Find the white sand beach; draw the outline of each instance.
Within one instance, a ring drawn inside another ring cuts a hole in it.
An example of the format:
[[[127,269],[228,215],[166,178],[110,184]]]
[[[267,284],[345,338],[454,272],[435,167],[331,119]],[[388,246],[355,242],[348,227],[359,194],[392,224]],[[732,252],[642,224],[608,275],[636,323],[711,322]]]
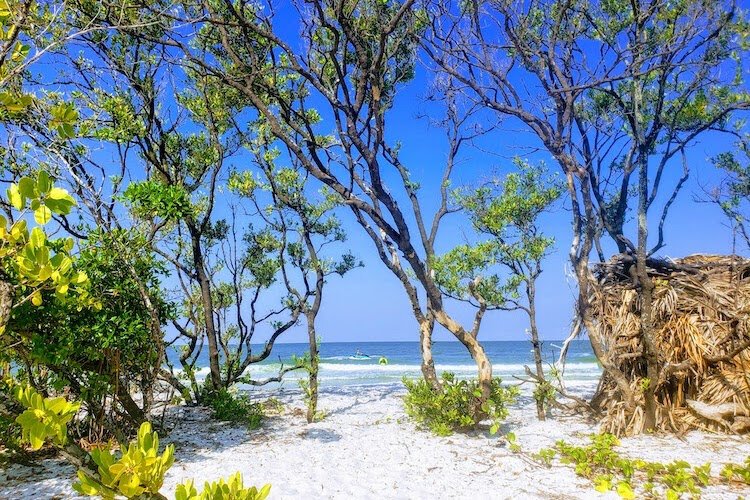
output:
[[[558,438],[583,444],[597,428],[578,417],[556,415],[545,423],[536,421],[532,399],[525,395],[513,408],[501,432],[513,431],[524,452],[511,453],[504,439],[479,432],[440,438],[418,428],[404,415],[401,385],[349,387],[323,390],[319,405],[328,412],[324,421],[306,425],[301,397],[297,390],[276,395],[285,404],[282,414],[267,418],[261,429],[249,431],[239,427],[212,421],[204,408],[173,407],[166,424],[173,429],[162,441],[175,443],[177,461],[168,473],[163,491],[169,497],[177,484],[192,477],[198,484],[241,470],[246,484],[272,484],[271,497],[275,499],[348,498],[480,499],[517,498],[617,498],[615,493],[597,494],[589,481],[576,476],[571,467],[555,464],[549,469],[531,460],[528,454],[553,445]],[[679,459],[698,465],[711,461],[715,476],[725,462],[742,462],[750,453],[750,442],[747,438],[692,432],[682,440],[670,435],[645,436],[623,439],[620,449],[624,455],[663,462]],[[33,468],[16,465],[0,472],[0,499],[74,498],[75,494],[70,487],[75,471],[60,460],[50,459]],[[703,498],[734,498],[750,494],[750,489],[716,485],[704,489]],[[593,390],[590,384],[576,388],[582,392]]]

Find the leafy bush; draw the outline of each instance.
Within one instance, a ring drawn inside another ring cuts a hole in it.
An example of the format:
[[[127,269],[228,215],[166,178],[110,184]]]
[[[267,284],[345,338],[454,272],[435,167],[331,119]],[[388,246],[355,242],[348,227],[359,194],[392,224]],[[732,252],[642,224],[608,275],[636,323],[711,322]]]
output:
[[[160,456],[158,434],[152,430],[150,423],[146,422],[140,426],[137,437],[126,446],[122,445],[122,452],[118,459],[109,449],[102,447],[93,449],[88,456],[98,466],[96,471],[82,469],[78,471],[78,480],[73,486],[75,491],[88,496],[99,496],[106,499],[119,497],[132,498],[165,498],[158,492],[163,484],[165,474],[174,462],[174,445],[168,445]],[[38,449],[48,439],[58,446],[66,445],[67,438],[67,425],[80,407],[79,402],[69,402],[63,398],[44,398],[31,387],[19,387],[14,389],[16,399],[27,410],[16,419],[22,426],[22,440]],[[212,483],[206,482],[203,490],[199,495],[191,480],[178,486],[175,495],[177,500],[263,500],[269,495],[270,485],[266,485],[259,490],[254,487],[245,487],[238,471],[226,480],[221,479]]]
[[[79,482],[75,483],[73,487],[79,493],[90,496],[101,496],[105,498],[113,498],[118,495],[132,498],[144,495],[151,496],[157,494],[163,483],[165,474],[174,462],[174,445],[168,445],[162,455],[158,455],[159,441],[157,433],[152,430],[150,423],[146,422],[141,425],[136,440],[132,441],[124,450],[119,459],[115,460],[115,456],[110,450],[103,448],[96,448],[89,454],[98,467],[99,478],[93,478],[80,469],[78,473]]]
[[[241,394],[233,394],[226,388],[217,389],[210,387],[208,380],[201,396],[201,402],[212,410],[212,417],[218,420],[245,424],[251,429],[256,429],[260,427],[264,416],[262,403],[253,403],[248,396]]]
[[[113,231],[107,234],[91,233],[76,257],[75,267],[88,275],[88,291],[100,300],[101,308],[81,308],[75,302],[54,300],[53,291],[42,291],[43,305],[38,307],[29,302],[18,305],[7,327],[16,333],[21,347],[15,355],[18,364],[47,372],[43,380],[49,389],[67,387],[75,398],[82,401],[90,410],[83,419],[81,428],[84,432],[93,426],[96,434],[102,434],[98,429],[99,422],[114,422],[121,430],[136,431],[143,417],[129,414],[129,422],[121,422],[125,405],[102,405],[113,394],[119,402],[115,387],[134,384],[145,394],[153,384],[154,375],[159,368],[160,332],[154,323],[153,311],[162,325],[171,313],[171,305],[166,302],[159,283],[163,270],[149,252],[124,252],[122,248],[142,248],[141,238],[127,231]],[[140,286],[145,286],[153,312],[146,305],[140,292]]]
[[[508,416],[507,405],[514,403],[519,391],[514,387],[502,387],[500,378],[493,379],[490,398],[482,405],[478,404],[481,394],[477,380],[457,380],[451,372],[443,372],[441,391],[436,391],[424,380],[411,381],[405,378],[404,383],[408,392],[404,399],[406,412],[419,423],[438,435],[445,436],[457,431],[463,431],[476,427],[475,418],[479,409],[492,422],[490,432],[496,433],[502,420]]]
[[[267,484],[259,490],[255,487],[245,488],[241,473],[237,472],[230,476],[227,481],[223,479],[210,483],[206,482],[202,491],[198,493],[191,479],[183,483],[178,485],[175,492],[175,500],[263,500],[269,495],[271,485]]]

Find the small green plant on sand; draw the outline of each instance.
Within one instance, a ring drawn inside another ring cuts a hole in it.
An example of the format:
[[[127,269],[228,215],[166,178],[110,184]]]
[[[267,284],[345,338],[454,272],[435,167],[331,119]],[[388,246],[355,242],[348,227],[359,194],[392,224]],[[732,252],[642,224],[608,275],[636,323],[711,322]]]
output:
[[[733,463],[725,464],[721,472],[721,475],[724,480],[728,482],[739,482],[747,484],[750,484],[750,457],[747,457],[742,465]]]
[[[224,478],[214,482],[205,482],[203,490],[199,493],[196,489],[192,480],[189,480],[184,483],[178,485],[175,492],[175,500],[264,500],[269,495],[271,486],[268,483],[259,490],[255,487],[245,487],[243,481],[241,474],[238,472],[229,477],[225,482]]]
[[[441,389],[437,392],[423,379],[412,381],[404,378],[404,383],[407,389],[407,394],[404,399],[406,412],[421,425],[438,435],[445,436],[477,427],[476,415],[480,414],[491,421],[490,432],[494,434],[499,430],[500,423],[508,416],[507,406],[516,401],[519,390],[515,387],[503,387],[499,378],[493,379],[490,398],[485,402],[480,404],[481,393],[476,380],[457,380],[453,373],[443,372],[442,377]]]
[[[80,469],[78,475],[79,481],[72,487],[79,493],[90,496],[100,496],[104,498],[114,498],[119,495],[128,498],[157,495],[163,483],[165,474],[174,462],[174,445],[168,445],[160,456],[158,434],[152,430],[150,423],[146,422],[141,425],[136,440],[132,440],[117,459],[110,449],[96,448],[89,454],[98,467],[98,478],[89,475]]]
[[[596,490],[600,492],[615,491],[624,499],[643,498],[664,498],[671,500],[700,497],[701,489],[719,479],[711,477],[711,464],[707,463],[700,466],[693,466],[687,462],[678,460],[666,464],[622,457],[614,448],[619,444],[618,438],[610,434],[591,435],[591,443],[583,446],[572,445],[563,441],[558,441],[554,447],[541,450],[533,456],[542,463],[549,466],[555,457],[559,457],[560,463],[574,465],[576,474],[591,480]],[[722,471],[722,478],[727,481],[737,480],[747,483],[750,478],[750,456],[743,465],[727,464]]]

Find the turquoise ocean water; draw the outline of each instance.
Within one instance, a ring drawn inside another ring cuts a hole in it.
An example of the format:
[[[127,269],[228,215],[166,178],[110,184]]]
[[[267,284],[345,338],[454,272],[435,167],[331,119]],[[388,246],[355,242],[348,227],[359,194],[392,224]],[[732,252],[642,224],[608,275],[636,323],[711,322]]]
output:
[[[320,344],[320,384],[322,388],[344,386],[400,383],[403,377],[414,378],[421,376],[419,342],[336,342]],[[482,343],[492,362],[494,374],[507,382],[514,382],[513,375],[521,376],[524,372],[524,365],[534,365],[529,341],[489,341]],[[476,376],[476,366],[464,347],[457,342],[434,342],[433,352],[437,370],[454,372],[459,377]],[[601,371],[591,350],[588,340],[579,340],[573,342],[568,354],[564,378],[569,381],[589,381],[598,379]],[[308,344],[294,344],[276,344],[271,355],[263,362],[250,366],[246,374],[257,380],[275,376],[282,365],[287,366],[292,363],[292,356],[305,354]],[[546,363],[552,363],[559,356],[561,341],[545,341],[543,345],[543,356]],[[292,388],[297,386],[296,380],[306,376],[303,371],[287,373],[283,385]],[[198,361],[199,377],[208,374],[205,349]],[[174,349],[169,351],[170,360],[176,361],[178,355]],[[370,358],[354,359],[358,350]],[[379,364],[380,357],[385,357],[389,362],[385,365]],[[263,346],[253,346],[254,350],[260,351]]]

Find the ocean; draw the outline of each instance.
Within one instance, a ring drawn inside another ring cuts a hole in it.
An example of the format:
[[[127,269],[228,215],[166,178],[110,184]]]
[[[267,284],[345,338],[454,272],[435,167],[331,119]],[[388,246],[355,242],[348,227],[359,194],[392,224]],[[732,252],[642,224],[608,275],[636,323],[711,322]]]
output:
[[[421,376],[420,364],[421,360],[418,342],[334,342],[320,344],[320,364],[319,381],[321,388],[358,385],[375,385],[400,383],[403,377],[416,378]],[[487,341],[482,343],[493,365],[493,373],[507,382],[515,382],[514,376],[524,375],[524,364],[533,368],[533,357],[529,341]],[[476,377],[476,366],[464,347],[459,342],[434,342],[433,355],[438,372],[449,371],[462,378]],[[569,381],[588,381],[598,379],[602,372],[587,340],[577,340],[572,343],[568,354],[564,378]],[[272,354],[262,362],[249,367],[246,374],[257,380],[277,375],[280,368],[291,364],[293,355],[302,356],[307,350],[307,343],[275,344]],[[544,362],[550,364],[558,358],[562,341],[544,341],[543,346]],[[303,370],[286,373],[281,385],[296,388],[298,379],[307,376]],[[207,349],[204,349],[198,362],[198,378],[204,378],[208,372]],[[177,360],[177,350],[169,350],[169,357],[175,364]],[[355,357],[358,351],[369,357],[363,358]],[[256,352],[262,350],[262,345],[253,346]],[[388,364],[381,364],[381,358],[385,358]],[[241,389],[251,389],[251,386],[240,386]],[[266,386],[268,388],[280,385],[275,384]]]

